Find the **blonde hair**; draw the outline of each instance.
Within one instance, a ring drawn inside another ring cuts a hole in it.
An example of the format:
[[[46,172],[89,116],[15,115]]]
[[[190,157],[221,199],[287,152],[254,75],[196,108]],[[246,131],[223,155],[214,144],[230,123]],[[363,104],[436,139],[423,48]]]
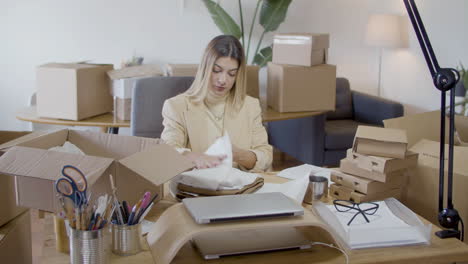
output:
[[[212,72],[216,60],[221,57],[229,57],[236,60],[238,63],[238,69],[236,75],[236,79],[228,97],[228,102],[236,110],[240,110],[244,102],[246,95],[246,76],[245,55],[241,44],[238,39],[230,35],[220,35],[210,41],[205,50],[195,78],[190,88],[184,93],[192,102],[199,103],[203,102],[207,95]]]

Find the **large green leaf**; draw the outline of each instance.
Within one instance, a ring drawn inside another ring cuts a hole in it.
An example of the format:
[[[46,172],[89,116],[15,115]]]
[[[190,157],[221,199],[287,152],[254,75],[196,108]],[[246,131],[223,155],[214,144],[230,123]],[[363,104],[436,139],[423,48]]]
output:
[[[279,26],[285,19],[287,12],[289,6],[292,0],[263,0],[262,7],[260,13],[260,24],[263,26],[264,30],[268,32],[275,31]]]
[[[257,65],[261,68],[265,66],[268,62],[272,60],[272,47],[270,46],[268,46],[259,51],[258,54],[256,54],[254,58],[253,63]]]
[[[222,33],[228,35],[232,35],[239,39],[242,35],[241,31],[238,25],[226,11],[218,4],[211,0],[203,0],[203,1],[209,12],[214,22],[218,27]]]

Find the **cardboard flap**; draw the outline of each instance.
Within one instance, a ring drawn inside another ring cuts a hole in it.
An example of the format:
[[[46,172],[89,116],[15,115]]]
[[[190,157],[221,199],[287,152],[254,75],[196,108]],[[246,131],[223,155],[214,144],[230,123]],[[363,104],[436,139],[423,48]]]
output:
[[[403,143],[407,143],[407,137],[405,131],[401,129],[395,129],[385,128],[366,126],[358,126],[356,134],[356,138],[362,138],[372,140],[388,142]]]
[[[419,153],[419,158],[418,163],[421,163],[423,165],[435,168],[439,168],[440,146],[439,142],[423,139],[422,139],[411,148],[410,150],[414,152]],[[460,146],[454,146],[454,172],[466,175],[468,175],[468,166],[467,162],[468,152],[468,147]],[[448,158],[448,144],[445,144],[445,161],[447,164]],[[448,167],[446,164],[445,171],[447,171]]]
[[[95,171],[100,169],[109,167],[113,161],[112,159],[74,154],[52,151],[33,148],[15,146],[8,150],[4,155],[0,157],[0,172],[11,175],[18,175],[39,178],[49,180],[55,180],[62,177],[61,172],[64,165],[72,165],[80,169],[85,175],[87,177]],[[96,179],[90,179],[89,184],[93,184]]]
[[[10,141],[21,137],[27,135],[31,133],[30,131],[0,131],[0,145],[4,144]]]
[[[146,179],[156,185],[163,184],[182,172],[187,170],[193,168],[193,163],[180,154],[170,146],[165,144],[159,144],[118,161],[123,165]]]
[[[68,134],[68,129],[62,129],[60,130],[51,130],[35,131],[31,133],[27,134],[23,136],[7,142],[1,145],[0,146],[0,150],[5,150],[11,147],[16,146],[40,147],[42,146],[41,142],[50,142],[41,140],[46,136],[49,137],[59,137],[58,141],[62,141],[62,143],[65,141]],[[52,147],[57,145],[53,145]],[[56,143],[51,143],[54,144]]]

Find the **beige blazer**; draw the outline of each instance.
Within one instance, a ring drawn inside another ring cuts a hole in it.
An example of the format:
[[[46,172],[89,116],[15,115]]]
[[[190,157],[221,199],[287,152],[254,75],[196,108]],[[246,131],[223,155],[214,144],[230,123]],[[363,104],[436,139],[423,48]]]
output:
[[[258,99],[247,96],[243,106],[238,113],[227,104],[226,105],[224,120],[220,126],[220,122],[216,122],[215,118],[208,109],[204,103],[198,104],[190,102],[183,93],[165,101],[162,112],[164,129],[160,137],[168,144],[178,148],[187,148],[193,151],[200,152],[205,152],[214,142],[218,138],[222,136],[224,131],[227,131],[233,144],[242,149],[250,150],[256,154],[257,158],[256,166],[250,171],[264,171],[270,167],[272,162],[272,148],[268,143],[267,133],[262,123],[261,109]]]

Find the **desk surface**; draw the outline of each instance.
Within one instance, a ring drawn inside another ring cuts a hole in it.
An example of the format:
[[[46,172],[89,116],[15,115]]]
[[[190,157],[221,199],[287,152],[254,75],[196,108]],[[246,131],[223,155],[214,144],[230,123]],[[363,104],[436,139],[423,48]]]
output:
[[[16,118],[20,120],[25,121],[44,124],[58,125],[73,126],[81,126],[104,127],[130,127],[130,121],[117,120],[114,122],[113,113],[108,113],[78,121],[58,119],[46,118],[41,117],[37,116],[35,105],[30,107],[22,108],[16,114]],[[267,122],[284,120],[300,118],[305,117],[318,115],[324,113],[319,111],[305,112],[301,112],[281,113],[274,110],[269,107],[263,110],[263,122]]]
[[[450,263],[455,262],[468,261],[468,246],[460,241],[455,239],[441,239],[435,236],[434,232],[440,229],[436,227],[432,228],[431,246],[411,246],[355,250],[347,252],[350,259],[350,263],[411,263]],[[188,242],[179,252],[172,263],[180,264],[185,263],[221,263],[226,264],[233,263],[267,263],[271,264],[290,263],[293,258],[295,263],[344,263],[344,256],[336,250],[322,246],[315,246],[308,250],[294,251],[288,251],[230,257],[219,260],[204,261],[195,250]],[[42,263],[58,264],[59,263],[69,263],[69,255],[57,252],[55,248],[55,237],[52,216],[50,215],[46,217],[45,236],[42,258]],[[111,254],[111,263],[126,264],[138,263],[145,264],[152,264],[153,260],[149,250],[145,250],[136,255],[127,257],[121,257]],[[169,207],[176,202],[169,200],[163,200],[158,205],[151,213],[149,220],[155,220]],[[277,177],[273,177],[270,175],[265,175],[266,182],[283,182],[287,180]]]

